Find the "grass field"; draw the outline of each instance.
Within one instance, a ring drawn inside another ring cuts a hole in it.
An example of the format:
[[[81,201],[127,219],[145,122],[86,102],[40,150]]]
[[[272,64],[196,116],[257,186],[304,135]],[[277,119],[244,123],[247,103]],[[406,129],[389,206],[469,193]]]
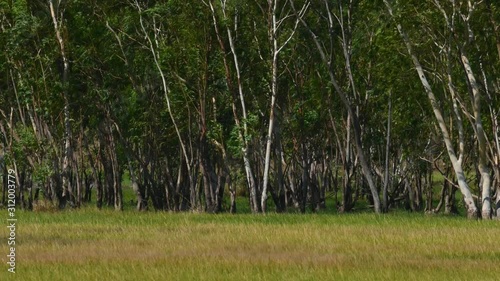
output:
[[[133,211],[117,212],[105,210],[99,211],[89,207],[81,210],[50,213],[18,212],[16,275],[8,273],[5,261],[7,252],[6,231],[1,231],[3,269],[0,273],[0,280],[500,280],[500,250],[498,243],[500,228],[498,221],[470,221],[460,217],[426,216],[421,214],[395,213],[386,215],[362,214],[349,214],[345,215],[321,214],[240,215],[176,214],[157,212],[138,213]]]

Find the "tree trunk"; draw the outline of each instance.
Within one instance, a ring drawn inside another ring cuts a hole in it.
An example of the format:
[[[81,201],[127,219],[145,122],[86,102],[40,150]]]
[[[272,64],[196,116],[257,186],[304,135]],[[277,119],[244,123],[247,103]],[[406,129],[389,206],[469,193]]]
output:
[[[276,168],[276,174],[275,176],[277,188],[276,197],[275,203],[277,212],[286,212],[285,195],[284,177],[283,168],[283,163],[282,161],[283,155],[281,139],[281,135],[280,126],[277,124],[275,131],[275,152],[274,165]]]
[[[390,183],[389,184],[390,179],[389,170],[389,158],[390,152],[389,154],[390,146],[390,141],[391,127],[392,111],[391,96],[391,92],[389,92],[388,112],[387,127],[386,137],[385,162],[384,174],[383,197],[383,212],[388,212],[388,190]]]
[[[70,202],[74,203],[73,189],[70,180],[70,161],[72,152],[71,149],[71,127],[70,120],[69,103],[67,90],[68,90],[69,61],[66,52],[65,43],[61,33],[61,24],[63,21],[63,14],[58,14],[59,10],[65,11],[59,8],[60,2],[54,7],[54,0],[49,0],[49,7],[57,40],[59,45],[63,69],[61,76],[61,82],[63,86],[63,93],[62,93],[64,104],[63,110],[64,122],[64,148],[62,170],[62,206],[64,207],[66,200],[70,200]]]
[[[277,91],[278,63],[278,57],[279,53],[277,39],[277,31],[276,12],[277,0],[268,0],[271,20],[270,24],[270,28],[268,32],[272,48],[271,49],[272,64],[271,65],[271,98],[268,129],[266,140],[266,144],[264,168],[263,180],[261,198],[261,208],[263,213],[265,213],[267,208],[267,194],[269,177],[270,161],[272,140],[275,118],[275,108]]]
[[[129,172],[131,183],[132,189],[134,192],[136,196],[137,203],[136,208],[138,211],[142,211],[146,209],[146,204],[144,203],[144,199],[138,183],[137,179],[132,162],[128,153],[126,153],[128,164]]]
[[[487,166],[486,143],[486,139],[481,118],[481,100],[479,87],[467,57],[463,52],[461,55],[461,60],[465,70],[469,84],[473,94],[473,107],[476,131],[475,131],[478,143],[479,159],[479,163],[478,168],[481,175],[481,201],[482,206],[481,215],[483,219],[491,219],[491,200],[490,195],[491,183],[490,172]]]
[[[215,189],[217,185],[214,179],[213,168],[211,164],[211,160],[209,159],[208,144],[206,138],[206,129],[202,127],[200,138],[200,170],[203,177],[203,182],[205,201],[205,208],[206,212],[211,213],[216,213],[216,206],[215,202],[216,200]]]
[[[308,151],[305,143],[301,143],[302,155],[302,164],[301,162],[303,169],[302,174],[300,196],[300,209],[301,213],[305,213],[306,209],[306,205],[308,196],[309,184],[309,168],[310,168],[308,155]]]
[[[289,16],[284,16],[278,20],[277,15],[278,0],[268,0],[268,35],[271,48],[271,98],[269,118],[269,123],[266,141],[266,146],[264,168],[261,197],[261,207],[264,214],[266,211],[267,191],[268,187],[270,163],[272,138],[274,129],[274,123],[279,121],[275,119],[275,107],[278,88],[278,62],[279,54],[283,48],[287,45],[294,35],[298,24],[308,6],[307,1],[299,14],[297,14],[298,18],[296,19],[294,28],[281,45],[278,45],[279,35],[279,29],[283,21]]]

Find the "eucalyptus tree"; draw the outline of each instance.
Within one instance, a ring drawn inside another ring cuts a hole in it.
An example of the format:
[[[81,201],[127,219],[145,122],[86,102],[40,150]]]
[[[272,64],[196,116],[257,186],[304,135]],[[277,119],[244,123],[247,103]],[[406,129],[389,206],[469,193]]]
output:
[[[419,19],[423,28],[436,47],[429,48],[437,59],[435,63],[439,66],[433,73],[444,84],[449,96],[447,102],[451,104],[455,126],[458,132],[458,162],[465,167],[469,164],[476,168],[477,174],[476,180],[480,199],[478,203],[481,208],[481,218],[488,219],[491,215],[491,188],[493,183],[490,174],[491,167],[495,168],[495,161],[497,132],[496,125],[497,113],[494,106],[495,100],[492,94],[498,91],[498,86],[495,87],[496,66],[499,62],[496,47],[494,23],[491,29],[485,28],[492,19],[490,12],[492,8],[490,3],[478,1],[442,1],[434,0],[428,5],[416,10]],[[469,139],[476,144],[469,143],[470,149],[465,148]],[[488,113],[484,108],[484,104],[488,104]],[[465,163],[466,159],[470,159],[469,163]],[[484,117],[489,115],[489,119]]]
[[[251,209],[255,214],[259,209],[259,204],[257,198],[257,190],[254,173],[252,168],[250,154],[250,148],[247,107],[245,100],[244,87],[241,75],[239,56],[236,47],[235,39],[233,34],[238,32],[238,18],[239,8],[237,4],[229,5],[226,0],[222,0],[217,4],[212,1],[208,1],[208,5],[212,14],[214,29],[221,50],[227,88],[231,93],[232,100],[231,105],[234,120],[237,130],[239,139],[242,144],[241,149],[243,161],[249,193]],[[231,190],[231,202],[232,209],[235,208],[235,191]],[[229,49],[233,59],[233,68],[230,64],[226,55]],[[226,41],[221,29],[225,27],[227,39],[229,43],[229,48],[228,50]],[[220,23],[219,14],[214,7],[219,8],[222,16],[222,24]],[[234,17],[229,17],[229,7],[233,8]],[[236,86],[233,81],[232,68],[236,79]],[[237,106],[239,98],[240,104],[240,114]],[[231,25],[231,18],[235,21]],[[237,94],[234,88],[237,87]]]
[[[289,34],[285,35],[284,40],[280,40],[283,31],[282,27],[285,21],[290,19],[292,14],[292,10],[288,3],[284,3],[284,6],[280,5],[278,0],[268,0],[267,14],[268,22],[268,33],[270,48],[271,63],[270,96],[270,103],[268,129],[266,137],[266,145],[262,186],[261,207],[263,212],[266,212],[268,193],[269,175],[272,139],[276,120],[275,115],[276,115],[275,111],[278,88],[278,64],[280,52],[283,50],[293,37],[300,19],[307,10],[307,4],[305,4],[297,14],[293,27],[285,31]],[[282,12],[287,10],[289,12]]]
[[[338,76],[333,66],[333,48],[332,44],[327,44],[324,42],[334,42],[336,39],[334,35],[334,27],[339,23],[341,31],[344,36],[341,47],[343,51],[343,59],[345,63],[345,68],[354,97],[359,94],[356,90],[354,81],[352,77],[352,69],[350,64],[349,43],[345,36],[347,26],[342,24],[340,18],[333,13],[331,5],[328,1],[324,1],[318,4],[320,10],[323,14],[319,18],[324,20],[324,25],[328,27],[329,32],[329,36],[325,38],[320,38],[313,29],[310,24],[303,17],[297,16],[304,28],[309,32],[312,39],[317,48],[323,62],[326,66],[328,71],[328,75],[335,91],[352,121],[354,136],[354,142],[361,167],[365,178],[369,186],[373,201],[374,208],[376,213],[381,213],[381,209],[378,191],[374,181],[368,158],[363,150],[362,137],[362,131],[358,112],[356,112],[355,107],[352,100],[343,89],[336,76]],[[298,10],[295,9],[298,16]]]
[[[57,61],[57,53],[47,51],[58,45],[54,45],[56,37],[52,35],[54,31],[48,4],[28,1],[15,1],[2,6],[2,17],[1,24],[4,46],[1,68],[6,77],[0,110],[3,119],[0,123],[0,128],[5,137],[6,159],[18,176],[18,182],[21,183],[19,195],[24,203],[24,191],[29,190],[29,202],[33,194],[37,199],[40,189],[46,197],[58,202],[61,197],[57,183],[59,167],[58,147],[54,133],[54,119],[52,113],[60,111],[60,105],[52,92],[55,86],[61,84],[55,77],[61,77],[51,64]],[[19,162],[25,163],[18,167]],[[60,92],[55,96],[60,97]],[[50,39],[44,39],[48,35]]]
[[[64,117],[64,147],[62,169],[62,189],[63,187],[62,196],[63,200],[68,200],[74,204],[74,192],[73,187],[70,181],[70,163],[72,156],[72,146],[71,148],[72,137],[69,102],[68,91],[69,70],[70,66],[67,50],[67,43],[62,33],[65,28],[64,24],[65,8],[66,3],[62,1],[58,1],[50,0],[48,4],[49,4],[50,13],[54,27],[54,31],[59,47],[60,54],[62,62],[61,84],[62,90],[62,96],[64,103],[63,111]]]
[[[482,211],[481,215],[483,219],[489,219],[491,216],[491,200],[490,195],[491,181],[489,168],[487,166],[486,136],[483,128],[483,124],[481,112],[481,104],[482,96],[476,76],[471,66],[466,49],[467,45],[458,46],[461,64],[464,70],[469,91],[472,95],[472,105],[475,126],[474,131],[476,135],[478,146],[478,167],[481,177],[480,182]],[[462,19],[468,34],[469,34],[469,40],[464,40],[464,42],[473,43],[474,38],[471,38],[473,33],[470,21],[472,16],[476,13],[478,2],[474,1],[468,1],[467,9],[466,13],[458,15]],[[435,0],[435,4],[442,10],[444,18],[447,18],[446,11],[440,6],[439,1]],[[453,32],[453,23],[447,25],[452,28],[451,32]],[[453,5],[455,4],[452,0]]]
[[[495,1],[445,1],[437,0],[401,2],[385,1],[386,6],[366,1],[240,1],[218,0],[190,1],[110,1],[89,3],[85,1],[26,1],[3,1],[0,5],[0,76],[0,153],[4,168],[13,166],[22,188],[18,195],[27,208],[41,195],[61,206],[87,204],[96,189],[97,207],[123,208],[121,191],[123,178],[129,176],[137,210],[147,210],[150,203],[155,210],[220,212],[224,210],[224,193],[227,187],[231,198],[230,211],[235,212],[238,187],[247,195],[253,213],[266,212],[270,196],[278,213],[295,208],[305,213],[308,203],[315,212],[325,207],[326,196],[342,192],[342,201],[335,207],[345,212],[354,208],[359,200],[366,199],[376,212],[384,212],[402,205],[414,211],[452,211],[456,187],[463,192],[469,217],[478,214],[475,201],[478,197],[483,219],[500,208],[499,73],[500,53],[498,5]],[[445,177],[438,207],[433,206],[433,173],[438,169]],[[396,26],[386,20],[388,16],[396,20]]]
[[[414,44],[409,34],[403,26],[404,22],[395,11],[390,1],[384,1],[390,15],[396,21],[396,25],[423,86],[426,92],[438,124],[452,165],[457,179],[459,188],[463,195],[469,217],[477,217],[477,208],[465,176],[463,158],[464,160],[464,139],[467,137],[458,108],[464,109],[463,99],[457,89],[456,74],[457,68],[462,74],[460,79],[465,79],[466,91],[470,93],[473,115],[464,110],[465,115],[473,126],[473,133],[477,141],[478,165],[482,195],[482,215],[485,219],[490,217],[490,188],[491,182],[486,159],[486,148],[487,138],[483,126],[480,103],[482,96],[477,77],[471,65],[468,52],[479,48],[478,45],[474,46],[474,32],[470,22],[475,14],[475,10],[480,4],[479,2],[467,1],[467,5],[460,5],[453,0],[445,6],[443,1],[433,1],[433,5],[443,18],[448,36],[444,38],[444,43],[440,46],[438,35],[433,38],[435,43],[446,55],[446,61],[448,65],[445,69],[447,84],[454,110],[455,119],[459,133],[459,147],[458,154],[453,145],[450,130],[446,124],[444,112],[440,107],[431,82],[429,80],[420,59],[414,49]],[[432,9],[424,5],[425,12],[424,22],[429,34],[440,34],[433,25],[435,20],[432,16]],[[460,61],[459,68],[455,65],[454,61]]]

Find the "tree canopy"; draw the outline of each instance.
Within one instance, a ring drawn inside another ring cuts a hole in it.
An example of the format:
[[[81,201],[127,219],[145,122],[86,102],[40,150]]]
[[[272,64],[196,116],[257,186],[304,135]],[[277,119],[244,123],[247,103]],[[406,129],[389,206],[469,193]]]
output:
[[[398,207],[431,213],[464,210],[469,217],[491,218],[500,214],[500,6],[494,1],[391,1],[270,0],[266,1],[211,0],[193,1],[153,1],[9,0],[0,2],[0,161],[5,205],[8,169],[13,169],[19,186],[16,195],[23,208],[32,209],[41,200],[52,202],[57,208],[77,208],[92,201],[94,191],[97,207],[123,208],[122,184],[126,178],[134,193],[137,210],[237,212],[237,196],[246,197],[252,212],[318,211],[329,207],[345,213],[363,205],[382,213]]]

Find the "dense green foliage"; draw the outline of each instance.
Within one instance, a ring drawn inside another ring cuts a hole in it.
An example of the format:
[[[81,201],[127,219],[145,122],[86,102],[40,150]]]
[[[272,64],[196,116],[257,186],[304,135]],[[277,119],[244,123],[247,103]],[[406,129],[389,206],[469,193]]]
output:
[[[430,212],[455,212],[462,207],[457,191],[456,177],[431,105],[407,47],[396,26],[403,28],[437,98],[436,105],[441,111],[478,207],[487,199],[491,203],[494,216],[500,206],[500,126],[500,6],[494,1],[440,1],[391,1],[394,14],[390,16],[383,1],[223,1],[215,0],[193,1],[81,1],[1,0],[0,5],[0,155],[4,205],[7,185],[7,168],[16,170],[18,203],[24,208],[32,209],[45,200],[60,208],[94,204],[123,209],[122,184],[125,178],[134,192],[134,202],[139,210],[149,209],[179,211],[236,212],[236,195],[247,196],[252,212],[265,212],[260,203],[269,194],[276,211],[322,209],[331,197],[339,211],[348,212],[359,204],[374,205],[376,212],[399,208]],[[482,175],[478,167],[481,162],[477,115],[481,121],[486,140],[484,157],[491,179],[489,198],[483,198]],[[464,56],[468,59],[475,82],[465,67]],[[433,185],[436,175],[442,180],[439,188]],[[269,162],[266,156],[266,145],[270,135]],[[480,98],[481,108],[475,107],[475,96]],[[378,209],[379,195],[385,207]]]

